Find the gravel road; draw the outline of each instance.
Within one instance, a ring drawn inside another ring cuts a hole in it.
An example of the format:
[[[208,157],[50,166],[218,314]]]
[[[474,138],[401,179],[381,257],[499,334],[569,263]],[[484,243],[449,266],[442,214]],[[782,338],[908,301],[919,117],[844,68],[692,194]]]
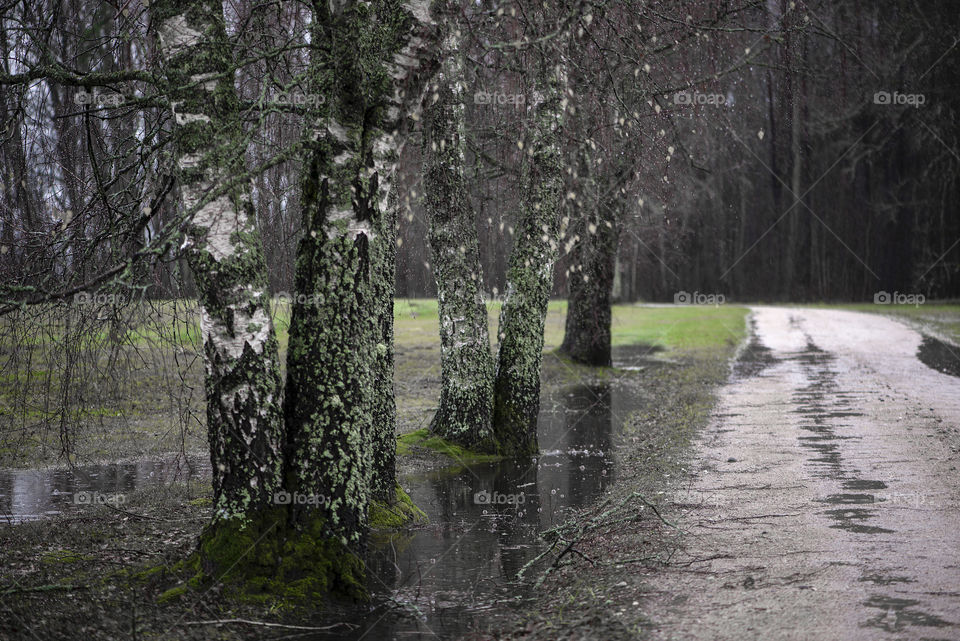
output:
[[[755,338],[732,381],[722,389],[716,415],[698,444],[690,477],[673,498],[679,504],[679,526],[689,533],[673,567],[653,578],[653,611],[659,614],[651,635],[658,639],[960,639],[960,379],[928,368],[916,356],[922,337],[916,330],[884,316],[834,310],[754,307]]]

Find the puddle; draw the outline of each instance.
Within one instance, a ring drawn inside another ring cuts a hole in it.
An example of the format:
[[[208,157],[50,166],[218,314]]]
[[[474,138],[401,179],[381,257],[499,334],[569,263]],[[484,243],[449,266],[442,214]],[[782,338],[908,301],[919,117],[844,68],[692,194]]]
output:
[[[895,531],[885,528],[866,524],[866,522],[875,515],[875,510],[871,510],[859,508],[848,508],[842,509],[830,510],[823,512],[834,520],[835,524],[829,526],[830,528],[843,530],[855,533],[864,534],[871,534],[892,533]]]
[[[773,356],[771,350],[759,340],[756,329],[756,320],[751,317],[749,321],[749,328],[750,340],[740,353],[733,366],[734,376],[738,378],[750,378],[758,375],[768,367],[779,361]]]
[[[654,356],[658,353],[664,351],[663,347],[659,345],[640,343],[635,344],[612,347],[611,352],[613,367],[619,369],[629,371],[642,371],[652,366],[661,365],[664,361]]]
[[[15,523],[43,518],[83,508],[85,503],[102,502],[119,506],[125,499],[124,495],[140,488],[201,479],[210,481],[210,461],[199,457],[178,458],[172,457],[164,460],[151,460],[83,466],[72,469],[56,469],[0,470],[0,522]]]
[[[955,625],[939,617],[914,608],[921,601],[876,595],[871,597],[863,603],[866,607],[881,609],[883,612],[865,622],[866,626],[879,628],[891,631],[900,631],[908,626],[931,627],[945,627]]]
[[[928,335],[923,335],[923,339],[917,353],[917,358],[927,366],[937,371],[950,375],[960,377],[960,348],[952,345]]]
[[[337,639],[410,638],[456,638],[478,628],[487,612],[517,603],[525,597],[527,588],[513,581],[518,571],[539,553],[538,533],[562,522],[569,509],[590,504],[603,494],[615,477],[616,462],[613,453],[620,427],[638,406],[639,393],[627,384],[614,382],[597,385],[581,385],[558,389],[544,400],[537,427],[541,454],[536,460],[485,464],[399,479],[417,505],[427,513],[431,523],[424,528],[383,538],[370,552],[371,588],[382,602],[370,612],[337,618],[359,626],[351,632],[338,631]]]
[[[843,488],[850,490],[869,490],[884,489],[888,487],[884,481],[856,479],[851,480],[848,480],[843,483]]]

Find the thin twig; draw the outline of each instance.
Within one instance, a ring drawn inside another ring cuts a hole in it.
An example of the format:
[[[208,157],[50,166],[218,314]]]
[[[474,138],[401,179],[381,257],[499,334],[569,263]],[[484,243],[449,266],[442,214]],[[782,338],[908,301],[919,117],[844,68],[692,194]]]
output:
[[[327,631],[341,626],[345,626],[355,630],[356,625],[344,622],[337,623],[327,626],[316,627],[312,626],[306,626],[290,625],[242,619],[220,619],[218,620],[194,621],[183,622],[183,625],[210,625],[241,624],[252,625],[273,628],[278,628],[295,630],[318,631]]]

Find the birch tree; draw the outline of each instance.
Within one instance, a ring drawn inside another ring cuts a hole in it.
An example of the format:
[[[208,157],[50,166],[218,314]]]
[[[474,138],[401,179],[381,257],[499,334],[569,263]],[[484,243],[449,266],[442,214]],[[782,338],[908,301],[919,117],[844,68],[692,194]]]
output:
[[[490,349],[486,309],[483,298],[478,236],[474,214],[464,176],[464,80],[459,33],[452,33],[445,39],[442,65],[425,119],[424,142],[426,160],[423,175],[426,210],[430,218],[430,242],[437,285],[442,384],[439,406],[431,422],[431,431],[459,445],[479,451],[496,451],[492,428],[494,362]]]
[[[390,192],[397,159],[422,102],[426,82],[436,67],[437,28],[426,1],[408,5],[386,0],[374,3],[348,2],[332,8],[324,3],[315,4],[314,53],[309,74],[312,85],[326,93],[325,108],[310,114],[312,130],[302,181],[305,232],[297,254],[296,293],[290,332],[286,406],[287,444],[286,481],[289,491],[328,499],[316,508],[330,534],[351,550],[360,550],[371,498],[389,499],[396,485],[393,475],[396,442],[392,418],[392,373],[388,380],[392,328],[384,316],[392,315],[391,245]],[[381,407],[379,423],[373,420],[378,397],[387,396],[386,412]],[[305,510],[296,509],[294,521],[312,518]],[[323,54],[325,42],[329,48],[329,58]],[[379,380],[373,367],[380,367]]]
[[[243,519],[268,506],[280,485],[282,429],[278,347],[270,315],[265,262],[253,213],[248,184],[231,182],[230,177],[243,173],[243,139],[237,96],[233,81],[233,61],[219,1],[160,0],[152,8],[166,75],[168,97],[175,121],[177,146],[176,159],[183,208],[190,213],[185,250],[199,290],[199,309],[206,373],[207,428],[213,469],[214,521]]]
[[[536,427],[539,410],[540,378],[545,322],[553,278],[553,265],[557,258],[563,195],[563,160],[560,145],[560,134],[566,102],[563,66],[557,66],[540,71],[532,107],[530,130],[522,144],[528,156],[521,182],[523,195],[521,216],[507,273],[507,280],[499,323],[499,344],[494,391],[494,431],[501,453],[517,456],[537,453]]]

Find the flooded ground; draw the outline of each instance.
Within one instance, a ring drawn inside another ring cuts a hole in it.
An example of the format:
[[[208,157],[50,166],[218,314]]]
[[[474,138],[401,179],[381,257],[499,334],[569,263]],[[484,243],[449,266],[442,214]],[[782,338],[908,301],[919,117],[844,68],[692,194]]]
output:
[[[527,585],[515,580],[517,573],[540,551],[538,533],[562,522],[570,509],[592,504],[616,478],[617,461],[614,452],[621,427],[640,401],[629,370],[613,382],[586,383],[558,388],[543,399],[537,434],[542,455],[525,462],[508,461],[456,467],[399,479],[415,503],[429,515],[428,526],[386,537],[376,543],[368,561],[376,602],[371,611],[338,618],[355,626],[350,632],[340,629],[316,638],[371,639],[408,639],[457,638],[483,626],[485,614],[521,603],[527,595]],[[615,366],[634,368],[651,366],[650,349],[634,348],[615,352]]]
[[[636,383],[639,371],[656,365],[657,348],[642,345],[615,350],[614,358],[619,374],[602,380],[550,388],[543,398],[538,430],[541,455],[528,461],[457,465],[398,478],[415,503],[428,514],[429,524],[404,532],[375,534],[371,542],[367,562],[374,601],[369,610],[338,612],[334,620],[349,624],[318,634],[316,638],[371,639],[455,638],[477,627],[486,613],[523,602],[527,588],[514,577],[539,551],[539,533],[564,521],[569,510],[594,503],[616,478],[617,464],[615,453],[620,428],[641,402]],[[80,510],[88,503],[103,503],[123,509],[125,495],[145,486],[187,482],[210,483],[209,460],[183,457],[159,461],[140,461],[61,469],[0,471],[0,520],[17,523]],[[332,621],[328,613],[321,622]]]
[[[181,457],[158,460],[136,461],[64,468],[9,470],[0,470],[0,522],[13,523],[35,520],[81,509],[87,505],[98,503],[121,507],[126,502],[126,495],[139,488],[181,482],[196,481],[210,483],[210,460],[197,456]]]

